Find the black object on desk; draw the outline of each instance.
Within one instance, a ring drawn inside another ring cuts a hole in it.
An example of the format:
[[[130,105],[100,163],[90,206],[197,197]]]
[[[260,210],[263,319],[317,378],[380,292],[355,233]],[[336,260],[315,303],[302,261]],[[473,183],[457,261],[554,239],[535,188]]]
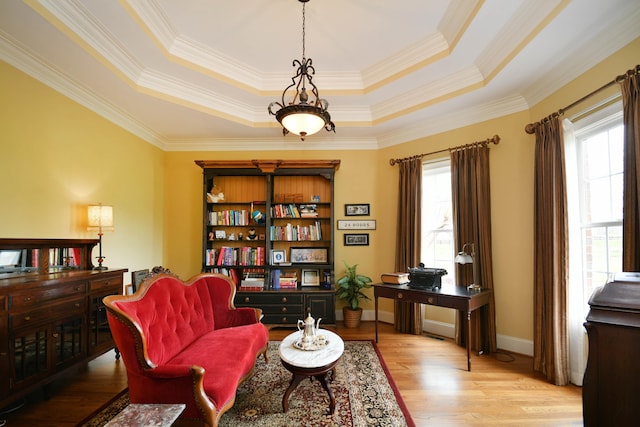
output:
[[[467,333],[466,345],[467,355],[467,367],[469,372],[471,370],[470,347],[470,321],[472,312],[481,307],[492,303],[493,299],[493,290],[484,289],[478,291],[470,290],[463,286],[443,285],[439,288],[431,290],[419,289],[412,288],[408,285],[398,285],[379,283],[373,284],[375,305],[375,338],[378,343],[378,298],[381,297],[408,302],[425,304],[454,309],[456,309],[467,313],[467,321],[466,325]]]

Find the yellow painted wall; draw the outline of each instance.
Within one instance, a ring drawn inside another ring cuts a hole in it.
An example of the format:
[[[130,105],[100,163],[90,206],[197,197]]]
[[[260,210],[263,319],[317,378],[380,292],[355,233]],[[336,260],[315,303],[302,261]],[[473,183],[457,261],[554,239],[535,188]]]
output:
[[[103,253],[106,257],[105,266],[134,269],[145,268],[162,263],[164,178],[163,152],[7,64],[0,61],[0,115],[2,122],[0,129],[0,238],[97,238],[97,233],[86,231],[86,205],[98,203],[113,205],[115,232],[105,232],[103,239]]]
[[[493,249],[498,334],[527,341],[532,339],[533,251],[533,159],[534,137],[524,132],[524,126],[565,106],[640,62],[640,42],[639,38],[529,110],[381,150],[273,152],[163,152],[6,64],[0,62],[0,174],[2,189],[0,237],[95,237],[83,229],[85,205],[100,202],[114,205],[116,231],[105,235],[106,265],[138,269],[163,264],[185,279],[199,272],[201,252],[202,174],[194,159],[340,159],[342,163],[336,175],[336,218],[342,218],[344,203],[370,203],[372,216],[377,222],[377,229],[370,232],[370,247],[346,247],[342,245],[342,231],[336,231],[336,269],[338,277],[343,273],[342,260],[360,265],[359,272],[377,280],[381,273],[393,270],[396,226],[397,168],[389,165],[389,159],[407,156],[471,142],[498,134],[503,140],[491,149]],[[427,316],[446,321],[451,315],[429,309]],[[381,309],[391,311],[391,304],[381,299]],[[364,308],[371,311],[374,303],[366,302]]]

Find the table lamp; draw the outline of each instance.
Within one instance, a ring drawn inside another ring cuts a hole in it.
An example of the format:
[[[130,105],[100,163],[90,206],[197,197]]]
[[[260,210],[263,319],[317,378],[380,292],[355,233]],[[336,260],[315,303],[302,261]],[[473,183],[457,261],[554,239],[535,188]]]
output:
[[[103,261],[105,257],[102,254],[102,237],[104,231],[114,231],[113,220],[113,206],[99,204],[97,205],[88,205],[88,225],[87,229],[90,231],[98,231],[99,241],[99,249],[98,264],[93,270],[106,270],[109,268],[102,265]]]
[[[473,283],[466,287],[470,290],[480,290],[481,288],[478,281],[477,272],[477,267],[475,259],[475,248],[474,243],[465,243],[463,246],[461,251],[455,256],[454,262],[462,265],[471,263],[473,267]],[[470,253],[465,250],[468,247],[472,248]]]

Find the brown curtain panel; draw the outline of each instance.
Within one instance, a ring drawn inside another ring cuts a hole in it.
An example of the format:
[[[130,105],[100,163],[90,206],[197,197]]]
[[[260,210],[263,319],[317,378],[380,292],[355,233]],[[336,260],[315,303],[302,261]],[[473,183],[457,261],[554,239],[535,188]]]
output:
[[[399,187],[397,231],[395,266],[396,271],[407,272],[409,267],[414,267],[418,265],[420,256],[421,224],[422,161],[418,158],[404,161],[399,164]],[[422,330],[421,305],[417,304],[395,301],[395,330],[406,333],[421,334]]]
[[[483,144],[452,151],[450,155],[451,159],[453,221],[456,247],[459,252],[465,243],[474,243],[476,255],[475,260],[479,284],[486,289],[493,289],[490,193],[489,148]],[[466,328],[460,327],[466,323],[466,313],[458,312],[456,324],[456,342],[461,345],[466,345],[467,340],[471,339],[471,348],[477,351],[495,352],[497,348],[496,341],[495,305],[492,300],[491,303],[472,313],[471,324],[471,338],[466,336]],[[473,266],[465,265],[457,265],[456,276],[459,285],[466,286],[473,282]]]
[[[628,71],[627,77],[622,83],[624,134],[624,154],[623,215],[623,271],[640,271],[640,80],[637,69]]]
[[[566,182],[563,133],[560,116],[555,115],[536,124],[535,133],[536,137],[534,173],[534,343],[534,370],[544,375],[547,380],[558,385],[565,385],[569,383],[567,298],[568,270],[568,240]]]

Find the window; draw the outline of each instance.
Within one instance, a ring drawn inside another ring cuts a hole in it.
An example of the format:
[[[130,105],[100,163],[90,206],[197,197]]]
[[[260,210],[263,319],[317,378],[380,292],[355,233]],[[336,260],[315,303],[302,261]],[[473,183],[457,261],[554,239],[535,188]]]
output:
[[[422,214],[421,225],[422,229],[421,246],[421,260],[427,267],[442,268],[446,269],[448,274],[442,277],[442,283],[451,284],[455,283],[454,253],[455,249],[453,232],[451,178],[450,162],[448,159],[423,164],[422,183]]]
[[[595,288],[604,284],[610,274],[622,271],[623,159],[623,129],[621,110],[602,119],[582,124],[578,122],[575,127],[575,151],[577,170],[578,196],[579,213],[575,215],[573,227],[579,227],[582,279],[585,295],[588,299]]]
[[[569,230],[570,234],[569,249],[569,344],[571,379],[574,384],[581,385],[587,356],[585,351],[586,335],[583,325],[589,310],[588,300],[596,288],[605,284],[610,274],[622,271],[623,136],[622,107],[619,102],[572,124],[565,119],[565,133]]]

